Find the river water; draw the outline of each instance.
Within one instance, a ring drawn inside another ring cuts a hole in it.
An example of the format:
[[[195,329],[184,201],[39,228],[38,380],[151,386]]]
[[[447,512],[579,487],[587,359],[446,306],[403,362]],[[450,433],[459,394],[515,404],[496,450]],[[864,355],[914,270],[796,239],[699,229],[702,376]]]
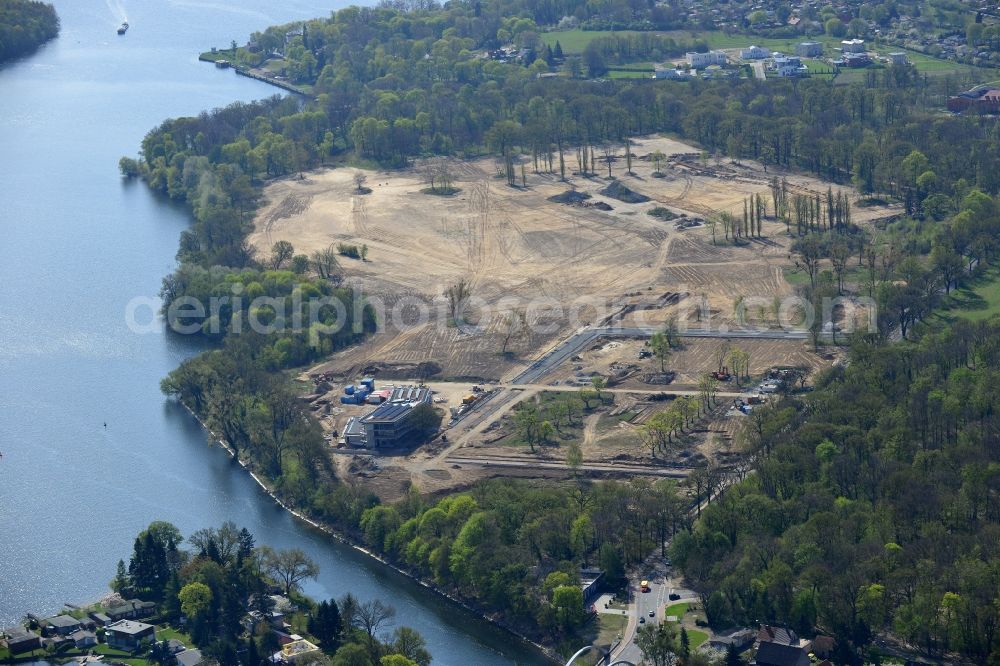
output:
[[[231,520],[251,530],[260,542],[278,548],[301,547],[321,564],[321,576],[303,587],[317,599],[351,592],[363,599],[379,598],[397,607],[398,621],[422,632],[438,665],[545,663],[532,650],[363,555],[335,543],[281,511],[218,447],[210,447],[200,425],[159,393],[159,379],[198,349],[188,340],[129,331],[125,306],[135,297],[155,297],[162,277],[172,269],[180,231],[190,222],[186,211],[153,195],[143,184],[124,182],[116,171],[119,156],[136,154],[143,135],[166,118],[275,94],[274,88],[197,61],[197,53],[211,45],[226,46],[272,24],[324,15],[337,6],[313,0],[54,0],[62,21],[62,35],[35,55],[0,68],[0,460],[0,626],[7,626],[29,611],[47,615],[66,603],[92,600],[105,593],[119,558],[127,558],[135,535],[152,520],[169,520],[185,533]],[[132,28],[120,38],[114,30],[127,17]]]

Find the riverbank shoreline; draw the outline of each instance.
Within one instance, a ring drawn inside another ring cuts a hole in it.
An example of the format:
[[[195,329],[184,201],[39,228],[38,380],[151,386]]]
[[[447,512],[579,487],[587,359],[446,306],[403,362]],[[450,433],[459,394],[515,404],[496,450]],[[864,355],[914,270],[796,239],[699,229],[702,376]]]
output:
[[[282,501],[265,480],[248,467],[245,461],[240,459],[232,447],[208,427],[200,417],[182,401],[178,401],[184,408],[202,427],[210,435],[210,439],[222,447],[276,504],[295,518],[322,532],[336,541],[376,561],[440,597],[485,621],[534,649],[552,664],[563,664],[562,658],[550,649],[524,636],[502,622],[487,615],[467,602],[439,588],[432,583],[396,565],[379,554],[356,542],[332,528],[308,516]]]
[[[314,97],[307,92],[291,84],[274,78],[255,73],[250,68],[227,61],[219,57],[212,57],[222,55],[218,53],[205,52],[200,54],[198,59],[202,62],[206,62],[214,64],[218,67],[220,62],[227,62],[225,69],[231,69],[238,75],[244,76],[279,88],[287,92],[312,99]]]

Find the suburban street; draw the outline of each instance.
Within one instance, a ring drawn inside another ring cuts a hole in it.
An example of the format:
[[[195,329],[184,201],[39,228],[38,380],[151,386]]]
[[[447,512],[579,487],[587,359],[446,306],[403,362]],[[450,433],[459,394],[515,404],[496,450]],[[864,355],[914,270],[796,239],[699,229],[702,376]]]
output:
[[[642,654],[634,641],[636,633],[640,628],[648,624],[657,624],[665,620],[664,610],[665,606],[696,598],[692,591],[676,587],[681,584],[679,576],[675,577],[672,568],[663,563],[662,559],[657,555],[650,558],[639,570],[635,577],[629,579],[633,592],[633,602],[629,608],[629,620],[624,632],[622,642],[612,654],[612,661],[623,659],[639,665],[642,660]],[[650,584],[650,592],[642,593],[639,586],[643,575]],[[671,593],[680,594],[680,599],[673,601],[668,600]],[[654,617],[649,617],[649,611],[654,611]]]

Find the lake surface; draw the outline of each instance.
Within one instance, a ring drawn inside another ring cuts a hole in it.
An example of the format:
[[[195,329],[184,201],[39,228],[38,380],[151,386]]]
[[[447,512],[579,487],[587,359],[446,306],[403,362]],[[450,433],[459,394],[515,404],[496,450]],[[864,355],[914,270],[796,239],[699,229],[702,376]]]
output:
[[[351,592],[362,599],[379,598],[397,607],[398,621],[421,631],[438,665],[546,663],[511,638],[362,555],[338,545],[284,513],[217,447],[211,447],[198,423],[159,393],[158,381],[198,348],[192,342],[156,332],[139,335],[126,326],[126,305],[136,297],[155,298],[162,277],[173,269],[179,234],[190,221],[186,211],[156,197],[141,183],[123,182],[116,170],[119,156],[136,154],[143,135],[166,118],[272,95],[278,90],[197,61],[197,53],[212,45],[224,47],[272,24],[328,14],[336,6],[314,1],[216,0],[150,0],[131,2],[55,0],[62,22],[62,35],[33,56],[0,68],[0,363],[0,627],[12,624],[26,612],[55,613],[65,603],[91,601],[106,592],[118,560],[129,556],[134,536],[152,520],[169,520],[185,533],[231,520],[253,531],[258,541],[278,548],[301,547],[321,564],[321,577],[305,584],[305,592],[320,599]],[[121,38],[114,31],[127,16],[131,29]]]

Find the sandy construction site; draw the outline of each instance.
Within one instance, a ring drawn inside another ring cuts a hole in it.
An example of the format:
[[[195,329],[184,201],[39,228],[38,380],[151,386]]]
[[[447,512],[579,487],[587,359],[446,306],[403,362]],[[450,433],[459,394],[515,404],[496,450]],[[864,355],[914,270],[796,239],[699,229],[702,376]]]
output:
[[[400,171],[366,173],[370,194],[357,194],[353,169],[323,170],[269,184],[251,239],[263,257],[277,240],[291,241],[297,253],[309,254],[338,243],[367,245],[367,261],[339,257],[345,280],[361,289],[380,313],[380,332],[363,345],[335,356],[326,369],[349,375],[374,365],[390,376],[413,376],[419,363],[432,364],[428,373],[438,378],[503,379],[579,326],[596,325],[627,303],[646,322],[662,321],[678,304],[663,295],[682,294],[681,300],[697,298],[721,321],[732,316],[734,298],[750,296],[769,300],[792,292],[781,270],[790,263],[788,237],[781,222],[764,221],[765,238],[739,247],[723,244],[721,227],[715,245],[709,227],[696,221],[725,210],[742,217],[743,201],[754,192],[770,200],[769,174],[756,164],[703,159],[696,148],[662,137],[633,141],[633,175],[628,175],[622,147],[613,160],[611,181],[603,157],[598,153],[597,174],[585,177],[531,172],[531,162],[525,164],[526,187],[509,187],[492,159],[436,161],[436,168],[446,167],[458,192],[448,196],[428,194],[427,164]],[[464,278],[471,287],[473,303],[467,318],[475,327],[450,325],[444,291]],[[783,174],[796,192],[826,193],[828,183],[799,175]],[[649,200],[633,204],[599,193],[614,182]],[[512,310],[524,311],[529,324],[507,340],[507,354],[501,354]],[[854,210],[853,219],[861,223],[895,211],[869,207]],[[659,206],[683,218],[665,221],[648,213]],[[661,177],[654,177],[653,151],[665,154]],[[548,198],[572,191],[573,203],[555,203]],[[575,165],[573,153],[567,153],[567,172]],[[693,220],[686,229],[677,225],[683,219]]]

